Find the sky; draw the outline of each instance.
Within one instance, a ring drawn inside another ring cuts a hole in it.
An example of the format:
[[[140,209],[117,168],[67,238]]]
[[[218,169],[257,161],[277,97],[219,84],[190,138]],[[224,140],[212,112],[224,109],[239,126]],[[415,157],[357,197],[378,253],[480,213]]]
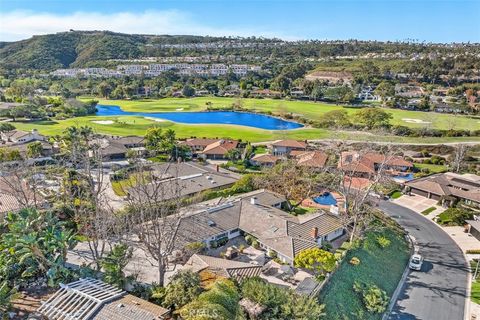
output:
[[[480,42],[480,0],[0,0],[0,41],[13,41],[28,38],[32,36],[70,30],[107,30],[125,33],[156,34],[183,34],[221,36],[252,36],[275,37],[287,40],[317,39],[322,40],[350,39],[392,41],[412,40],[431,42]]]

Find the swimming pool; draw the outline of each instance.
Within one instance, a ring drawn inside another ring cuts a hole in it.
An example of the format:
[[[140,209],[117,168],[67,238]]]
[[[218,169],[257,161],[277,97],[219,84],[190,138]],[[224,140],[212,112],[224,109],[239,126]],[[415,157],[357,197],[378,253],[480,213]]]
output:
[[[406,181],[410,181],[414,179],[414,174],[412,173],[408,173],[408,174],[393,176],[393,179],[397,180]]]
[[[122,110],[119,106],[101,105],[97,105],[97,111],[96,115],[101,116],[121,116],[130,115],[169,120],[174,122],[190,124],[223,124],[247,126],[268,130],[289,130],[304,127],[299,123],[265,115],[246,112],[226,111],[213,111],[191,112],[167,112],[157,113],[135,112],[129,112]]]
[[[313,197],[313,201],[318,204],[325,205],[336,205],[337,203],[337,201],[335,197],[329,192],[324,192],[323,194],[315,197]]]

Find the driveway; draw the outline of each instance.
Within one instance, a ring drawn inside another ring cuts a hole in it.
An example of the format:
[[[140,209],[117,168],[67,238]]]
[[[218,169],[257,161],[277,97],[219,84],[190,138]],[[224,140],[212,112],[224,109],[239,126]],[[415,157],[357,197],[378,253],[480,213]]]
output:
[[[465,304],[467,297],[468,269],[463,253],[453,240],[439,227],[433,222],[409,209],[388,201],[381,201],[378,206],[387,214],[396,220],[409,234],[415,238],[419,249],[419,253],[423,255],[425,259],[421,272],[413,271],[409,273],[396,302],[389,319],[453,320],[464,320],[464,314]]]
[[[399,205],[410,209],[416,212],[420,213],[429,208],[434,207],[438,209],[434,211],[437,214],[444,210],[442,207],[437,205],[438,201],[436,200],[417,195],[404,195],[392,201]]]

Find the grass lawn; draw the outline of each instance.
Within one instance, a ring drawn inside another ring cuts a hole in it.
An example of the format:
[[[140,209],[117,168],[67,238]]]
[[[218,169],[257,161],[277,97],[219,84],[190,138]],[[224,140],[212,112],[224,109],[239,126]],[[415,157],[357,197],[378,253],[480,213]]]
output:
[[[427,164],[415,163],[414,166],[416,168],[420,171],[425,168],[429,170],[430,173],[442,173],[447,171],[447,167],[444,165]]]
[[[136,174],[130,174],[128,179],[120,180],[111,182],[112,188],[114,192],[117,196],[119,196],[123,197],[127,195],[126,193],[127,189],[132,187],[136,185],[138,177],[142,178],[140,177],[142,176],[138,173]],[[145,178],[148,178],[147,174],[146,176],[145,174]]]
[[[432,212],[436,210],[436,207],[432,207],[428,208],[421,212],[423,215],[427,215]]]
[[[149,99],[141,100],[110,100],[100,99],[98,103],[106,105],[116,105],[121,107],[124,111],[139,112],[200,111],[207,109],[207,102],[210,102],[212,108],[223,108],[231,106],[235,101],[241,101],[245,108],[258,111],[280,113],[291,113],[301,115],[309,119],[316,120],[323,114],[329,111],[343,109],[352,114],[359,110],[356,108],[346,108],[340,105],[329,104],[321,102],[301,101],[291,101],[276,99],[233,98],[217,97],[180,98]],[[475,118],[462,115],[455,115],[394,109],[385,109],[393,115],[392,124],[399,124],[411,127],[424,127],[426,124],[406,122],[404,119],[416,119],[428,122],[428,126],[432,128],[443,129],[466,129],[470,130],[479,129],[480,125],[480,118]]]
[[[473,282],[472,280],[471,295],[471,300],[476,303],[479,304],[480,304],[480,282],[477,281],[479,280],[474,280]]]
[[[142,136],[148,128],[154,125],[175,130],[178,138],[201,137],[240,139],[246,141],[255,142],[289,138],[302,140],[329,139],[364,141],[376,141],[398,143],[434,143],[472,141],[480,141],[480,137],[467,137],[417,138],[390,136],[382,134],[376,135],[369,133],[342,131],[333,131],[325,129],[309,128],[302,128],[291,130],[266,130],[243,126],[227,125],[199,125],[175,123],[170,121],[159,122],[138,116],[107,116],[103,117],[89,116],[55,121],[19,122],[11,123],[21,130],[38,129],[42,134],[53,135],[61,134],[68,127],[74,125],[89,125],[98,133],[123,136],[128,135],[137,135]],[[99,103],[104,104],[117,105],[128,111],[148,112],[177,111],[197,111],[206,110],[206,102],[211,102],[213,107],[220,108],[229,106],[238,99],[214,97],[188,98],[169,98],[153,100],[104,100],[100,99]],[[291,101],[267,99],[242,99],[244,106],[252,110],[271,111],[278,113],[289,112],[299,114],[311,119],[317,119],[322,114],[328,111],[339,109],[344,107],[329,104],[299,101]],[[447,120],[451,115],[427,113],[399,110],[389,110],[394,116],[393,122],[403,122],[400,118],[419,118],[424,117],[430,121],[437,123],[435,119],[438,119],[438,127],[445,127]],[[464,116],[456,116],[460,128],[473,128],[479,119],[470,119]],[[109,120],[114,124],[100,124],[92,121]],[[350,108],[344,108],[351,114],[357,110]],[[418,124],[402,123],[409,126],[419,126]]]
[[[370,313],[364,307],[361,296],[353,290],[354,281],[357,281],[370,284],[374,284],[386,292],[389,297],[393,294],[402,275],[409,258],[409,251],[407,242],[402,235],[396,233],[389,229],[387,229],[382,232],[368,232],[362,244],[359,248],[353,249],[348,252],[340,267],[332,276],[320,294],[320,302],[325,304],[328,319],[336,320],[351,319],[381,319],[383,315],[376,313]],[[383,235],[391,240],[391,244],[387,247],[383,249],[379,246],[376,239],[379,235]],[[356,266],[351,265],[349,262],[352,257],[356,257],[360,259],[360,264]]]
[[[390,196],[392,199],[396,199],[401,197],[403,195],[401,191],[397,191],[393,192]]]

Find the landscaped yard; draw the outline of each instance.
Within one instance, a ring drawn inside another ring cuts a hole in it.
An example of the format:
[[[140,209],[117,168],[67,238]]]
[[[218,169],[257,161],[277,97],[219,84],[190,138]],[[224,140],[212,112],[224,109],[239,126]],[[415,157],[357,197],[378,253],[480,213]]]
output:
[[[129,188],[134,187],[137,183],[139,176],[141,179],[141,174],[137,173],[135,174],[130,174],[128,178],[126,179],[111,182],[112,188],[114,192],[117,196],[122,196],[122,197],[127,195],[126,192]],[[149,179],[149,175],[144,175],[144,179]]]
[[[414,166],[416,168],[419,170],[424,169],[424,168],[429,170],[430,173],[440,173],[445,172],[447,171],[447,167],[444,165],[429,164],[415,163]]]
[[[295,139],[338,139],[364,141],[401,142],[410,143],[436,143],[447,142],[480,141],[480,137],[433,137],[419,138],[392,136],[382,134],[376,135],[368,133],[345,131],[333,131],[325,129],[309,128],[302,128],[291,130],[278,130],[274,131],[258,129],[251,127],[228,125],[181,124],[168,121],[159,122],[139,116],[88,116],[55,121],[21,122],[12,123],[19,129],[24,130],[38,129],[42,133],[48,135],[61,134],[65,128],[74,125],[87,125],[92,127],[96,132],[114,135],[144,135],[146,129],[154,125],[175,130],[178,138],[202,137],[242,139],[244,141],[254,142],[288,138]],[[223,108],[228,107],[239,99],[215,97],[200,97],[191,99],[169,98],[154,100],[100,100],[100,104],[118,105],[127,111],[142,112],[166,112],[170,111],[181,112],[206,110],[207,102],[211,102],[211,108]],[[285,113],[291,112],[309,119],[317,120],[323,113],[334,110],[344,109],[352,115],[358,108],[346,108],[330,104],[299,101],[291,101],[267,99],[242,99],[242,103],[245,108],[266,112]],[[407,122],[401,119],[413,119],[428,120],[432,128],[447,128],[451,121],[451,117],[455,117],[456,129],[473,129],[478,127],[478,119],[469,118],[465,116],[460,116],[399,110],[388,110],[393,116],[392,124],[400,124],[412,127],[421,127],[422,124]],[[107,121],[102,123],[93,121]]]
[[[355,281],[366,284],[374,284],[386,292],[389,298],[393,294],[402,275],[409,258],[409,251],[407,242],[403,236],[389,229],[380,233],[376,232],[371,232],[367,233],[365,240],[359,248],[349,251],[338,271],[333,274],[329,281],[323,289],[320,296],[321,303],[324,303],[326,307],[326,312],[331,320],[356,319],[382,319],[382,314],[368,312],[365,308],[360,294],[352,289]],[[387,237],[391,242],[389,246],[382,248],[378,243],[376,238],[381,235]],[[354,257],[356,257],[360,260],[360,264],[355,266],[348,262]]]

